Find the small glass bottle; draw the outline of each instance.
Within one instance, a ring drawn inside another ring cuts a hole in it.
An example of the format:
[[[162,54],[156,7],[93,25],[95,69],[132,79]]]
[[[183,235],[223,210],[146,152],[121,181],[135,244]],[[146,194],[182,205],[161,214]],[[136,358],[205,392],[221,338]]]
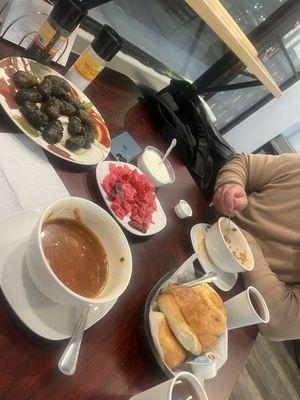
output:
[[[122,40],[118,34],[113,29],[107,25],[104,25],[102,29],[98,33],[90,45],[81,55],[71,67],[65,75],[65,77],[74,83],[79,88],[84,91],[87,87],[104,68],[107,64],[116,54],[122,48]]]
[[[33,40],[25,51],[26,57],[33,59],[44,64],[49,64],[53,58],[65,43],[67,39],[87,14],[87,11],[83,9],[77,0],[60,0],[54,7],[48,18],[43,23]]]

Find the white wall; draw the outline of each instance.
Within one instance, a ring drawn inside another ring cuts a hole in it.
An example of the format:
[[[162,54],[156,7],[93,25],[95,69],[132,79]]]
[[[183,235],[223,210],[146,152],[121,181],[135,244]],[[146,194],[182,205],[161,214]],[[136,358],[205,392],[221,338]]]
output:
[[[253,152],[264,144],[278,135],[290,129],[300,122],[300,81],[299,81],[283,92],[283,96],[278,99],[274,99],[243,121],[223,136],[234,147],[237,152]]]

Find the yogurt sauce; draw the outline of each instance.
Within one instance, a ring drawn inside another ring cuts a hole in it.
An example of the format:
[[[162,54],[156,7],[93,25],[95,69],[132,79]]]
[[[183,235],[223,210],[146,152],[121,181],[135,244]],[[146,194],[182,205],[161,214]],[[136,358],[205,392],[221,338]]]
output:
[[[154,178],[163,183],[167,183],[171,181],[170,175],[166,166],[163,162],[161,164],[162,158],[155,150],[151,149],[147,149],[143,154],[143,158],[145,165]]]

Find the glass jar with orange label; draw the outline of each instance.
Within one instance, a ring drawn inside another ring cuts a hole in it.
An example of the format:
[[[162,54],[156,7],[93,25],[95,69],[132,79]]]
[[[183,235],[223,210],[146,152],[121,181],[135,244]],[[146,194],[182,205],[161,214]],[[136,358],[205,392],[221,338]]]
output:
[[[53,58],[61,48],[62,46],[66,44],[67,39],[87,14],[87,10],[83,9],[79,1],[75,0],[59,0],[54,7],[48,18],[44,22],[25,52],[26,56],[44,64],[49,64]]]
[[[122,47],[122,40],[118,34],[113,29],[107,25],[104,25],[92,42],[90,46],[86,49],[72,66],[66,74],[65,77],[74,83],[79,88],[84,91],[89,84],[90,84]]]

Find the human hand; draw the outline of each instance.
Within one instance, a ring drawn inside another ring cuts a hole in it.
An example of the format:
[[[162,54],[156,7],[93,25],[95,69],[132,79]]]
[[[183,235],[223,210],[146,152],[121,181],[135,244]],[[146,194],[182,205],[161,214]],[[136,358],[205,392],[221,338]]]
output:
[[[245,209],[248,203],[247,196],[245,191],[240,185],[236,184],[225,184],[219,188],[214,195],[213,199],[213,203],[218,212],[224,215],[233,215],[234,210],[241,210]]]

